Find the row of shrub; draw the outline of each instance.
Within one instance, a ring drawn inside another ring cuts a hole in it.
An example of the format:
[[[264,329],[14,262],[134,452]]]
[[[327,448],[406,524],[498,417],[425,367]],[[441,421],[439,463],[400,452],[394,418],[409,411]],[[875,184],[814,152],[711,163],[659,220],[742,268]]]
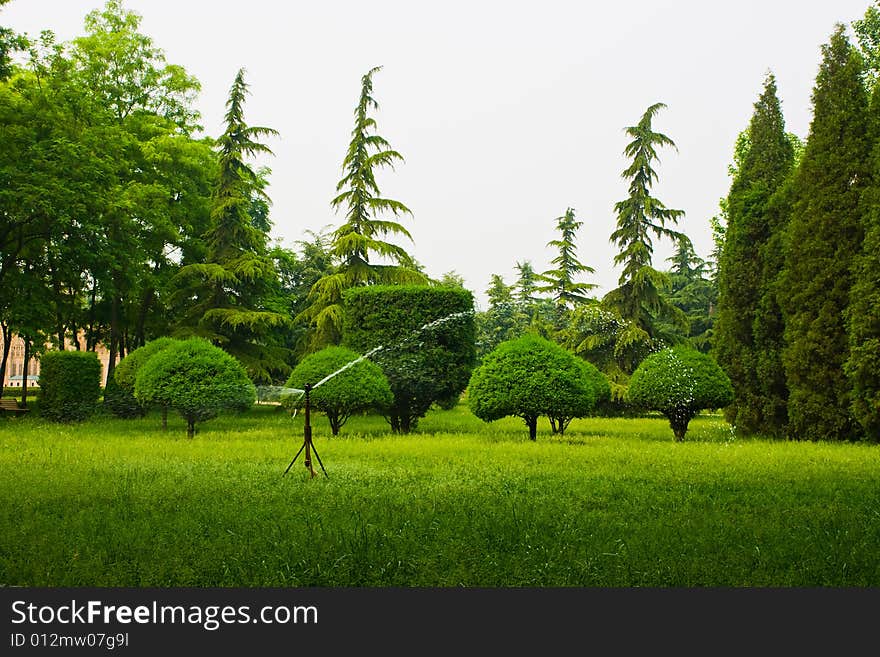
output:
[[[473,301],[471,293],[459,288],[374,286],[347,292],[343,347],[330,347],[301,360],[286,383],[288,389],[310,390],[311,407],[325,414],[335,436],[352,414],[367,411],[382,412],[395,432],[410,432],[433,404],[450,407],[467,387],[468,403],[473,414],[488,422],[507,416],[520,416],[535,440],[538,417],[547,417],[554,432],[562,435],[573,418],[604,414],[610,403],[621,404],[619,389],[615,402],[608,379],[593,365],[535,334],[502,343],[475,368]],[[245,410],[256,400],[256,390],[240,364],[223,350],[201,339],[178,340],[162,337],[130,353],[119,363],[104,392],[104,406],[119,417],[140,417],[151,407],[163,409],[163,424],[171,408],[186,419],[190,438],[197,424],[225,410]],[[631,378],[624,403],[636,410],[655,409],[668,417],[676,439],[683,439],[689,420],[702,409],[723,407],[732,395],[729,381],[710,357],[679,346],[648,357]],[[51,352],[43,358],[40,412],[48,418],[64,421],[85,419],[93,411],[100,395],[100,365],[92,352]],[[303,406],[302,393],[282,398],[289,410]]]

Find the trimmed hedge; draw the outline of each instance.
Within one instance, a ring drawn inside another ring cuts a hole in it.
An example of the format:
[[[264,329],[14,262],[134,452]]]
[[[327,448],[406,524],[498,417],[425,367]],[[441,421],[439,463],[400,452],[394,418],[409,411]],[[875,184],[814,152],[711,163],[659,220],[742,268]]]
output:
[[[476,359],[473,297],[471,292],[457,287],[431,286],[368,286],[347,290],[344,296],[343,344],[357,352],[365,354],[378,347],[383,348],[370,358],[383,369],[395,398],[387,414],[393,431],[407,433],[416,427],[419,418],[423,417],[433,402],[443,402],[458,396],[466,387]]]
[[[95,352],[79,351],[49,351],[40,357],[40,386],[38,390],[39,414],[48,419],[59,422],[79,421],[87,419],[95,412],[101,392],[101,376],[102,366]]]

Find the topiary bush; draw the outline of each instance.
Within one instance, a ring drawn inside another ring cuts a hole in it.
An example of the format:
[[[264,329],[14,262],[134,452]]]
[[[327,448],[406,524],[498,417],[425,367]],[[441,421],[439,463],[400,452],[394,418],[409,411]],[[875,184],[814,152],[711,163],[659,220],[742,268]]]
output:
[[[224,410],[246,410],[256,401],[256,390],[242,365],[235,358],[206,340],[198,338],[192,338],[169,346],[155,353],[140,369],[136,377],[134,394],[140,403],[163,405],[175,410],[187,421],[187,436],[193,438],[195,431],[195,424],[215,417]]]
[[[530,439],[536,440],[537,421],[540,416],[548,416],[555,432],[563,433],[572,418],[588,416],[599,401],[610,397],[610,387],[605,377],[595,367],[570,353],[558,345],[537,335],[527,335],[500,344],[484,358],[482,364],[473,371],[468,387],[468,403],[471,410],[477,417],[488,422],[508,416],[520,416],[528,427]]]
[[[302,389],[308,384],[314,385],[330,374],[351,363],[355,363],[310,392],[311,407],[326,414],[331,427],[332,435],[337,436],[340,429],[352,414],[369,410],[386,411],[393,401],[393,395],[387,379],[379,366],[367,359],[356,362],[360,355],[344,347],[328,347],[303,359],[294,369],[286,384],[287,387]],[[301,408],[305,402],[303,397],[289,397],[281,403],[288,407]]]
[[[145,414],[147,408],[134,397],[134,390],[137,375],[140,369],[154,354],[180,341],[167,337],[159,337],[132,351],[116,365],[113,378],[114,386],[109,380],[105,389],[104,402],[115,415],[123,418],[140,417]],[[167,407],[163,407],[163,428],[167,423]]]
[[[733,389],[729,378],[712,357],[688,347],[676,346],[657,352],[644,359],[630,378],[627,395],[630,402],[646,409],[659,411],[668,418],[676,441],[683,441],[690,421],[703,409],[722,408],[733,401]]]
[[[344,297],[343,344],[357,352],[365,354],[378,347],[383,348],[370,358],[381,367],[389,382],[394,398],[387,417],[394,432],[409,433],[435,401],[444,401],[459,395],[466,386],[475,363],[475,332],[472,293],[459,287],[427,286],[368,286],[347,290]]]
[[[56,422],[80,421],[87,419],[95,412],[101,392],[101,372],[102,366],[95,352],[79,351],[50,351],[41,356],[38,398],[40,415]]]

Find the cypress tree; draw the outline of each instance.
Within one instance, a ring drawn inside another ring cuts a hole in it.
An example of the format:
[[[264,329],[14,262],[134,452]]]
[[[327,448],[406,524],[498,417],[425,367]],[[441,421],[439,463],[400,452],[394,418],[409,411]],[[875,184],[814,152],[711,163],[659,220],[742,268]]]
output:
[[[854,278],[847,315],[851,351],[845,367],[852,389],[852,412],[864,431],[864,438],[874,441],[880,440],[880,83],[875,88],[871,103],[870,118],[870,130],[873,147],[871,166],[871,180],[862,198],[865,238],[861,252],[856,261],[854,269]]]
[[[793,148],[786,134],[774,76],[769,74],[764,83],[763,91],[754,106],[754,111],[748,131],[749,146],[737,169],[727,200],[728,223],[720,260],[718,315],[715,330],[715,347],[718,360],[732,381],[735,393],[734,401],[726,410],[728,420],[746,432],[767,431],[775,433],[773,425],[765,416],[764,387],[759,371],[765,369],[768,356],[761,353],[766,345],[756,339],[755,332],[760,313],[772,313],[773,308],[761,303],[779,273],[765,262],[767,245],[773,237],[776,226],[770,219],[769,205],[772,197],[790,173],[793,161]],[[762,331],[767,334],[768,324],[762,317]],[[771,340],[773,336],[771,332],[762,339]]]
[[[859,202],[869,174],[868,99],[862,82],[863,60],[847,39],[843,25],[838,25],[829,43],[823,46],[823,59],[813,92],[813,117],[804,153],[793,182],[791,216],[787,234],[786,256],[779,298],[786,322],[783,361],[790,394],[788,404],[789,436],[798,439],[853,439],[861,433],[851,411],[850,384],[842,367],[849,357],[850,343],[845,324],[845,313],[849,302],[854,261],[862,246],[863,230]]]

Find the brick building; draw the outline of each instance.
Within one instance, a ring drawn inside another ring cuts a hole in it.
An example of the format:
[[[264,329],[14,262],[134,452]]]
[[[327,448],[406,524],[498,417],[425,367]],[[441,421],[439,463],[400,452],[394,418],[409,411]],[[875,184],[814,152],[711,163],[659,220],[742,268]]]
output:
[[[10,342],[10,349],[3,383],[3,387],[14,388],[21,388],[25,376],[24,367],[24,343],[18,336],[12,335]],[[38,383],[40,367],[38,356],[32,356],[29,361],[27,374],[28,378],[28,387],[39,387]],[[100,343],[95,349],[102,366],[102,386],[106,385],[106,376],[109,360],[109,351]],[[68,341],[65,349],[74,350],[75,345]],[[0,334],[0,354],[2,354],[3,344],[3,338]],[[85,342],[81,334],[80,339],[81,343]]]

